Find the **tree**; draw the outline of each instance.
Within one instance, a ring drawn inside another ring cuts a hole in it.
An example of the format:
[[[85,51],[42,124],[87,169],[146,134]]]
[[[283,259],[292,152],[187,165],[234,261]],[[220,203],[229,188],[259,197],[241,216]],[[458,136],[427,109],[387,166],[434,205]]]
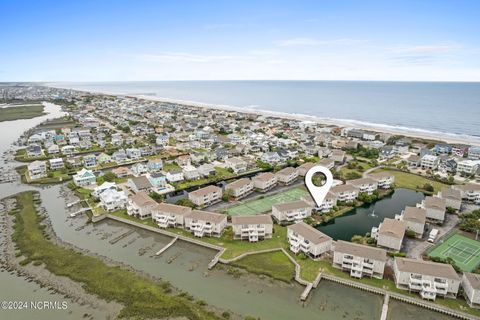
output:
[[[112,182],[116,179],[116,175],[111,171],[106,172],[103,176],[103,178],[105,181]]]
[[[427,183],[425,184],[424,184],[423,188],[425,191],[432,192],[434,191],[434,187],[431,184]]]
[[[459,226],[461,230],[469,232],[477,232],[480,228],[480,210],[475,210],[469,213],[465,213],[460,216],[460,221]]]
[[[196,208],[196,205],[190,200],[186,198],[182,199],[181,199],[176,202],[177,205],[185,206],[193,208]]]
[[[223,194],[222,199],[224,201],[229,201],[233,196],[233,190],[229,188],[226,188]]]

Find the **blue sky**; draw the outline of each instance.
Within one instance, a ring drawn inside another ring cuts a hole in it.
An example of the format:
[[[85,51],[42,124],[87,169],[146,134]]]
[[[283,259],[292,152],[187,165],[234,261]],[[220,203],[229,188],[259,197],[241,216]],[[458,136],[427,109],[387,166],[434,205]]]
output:
[[[480,1],[417,1],[300,1],[142,1],[107,1],[42,1],[0,0],[0,81],[89,81],[263,79],[380,80],[447,81],[480,81]]]

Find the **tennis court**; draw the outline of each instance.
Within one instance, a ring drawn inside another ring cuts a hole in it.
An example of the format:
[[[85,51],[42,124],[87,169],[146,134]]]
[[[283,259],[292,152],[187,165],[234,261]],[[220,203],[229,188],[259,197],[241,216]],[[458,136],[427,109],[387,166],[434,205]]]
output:
[[[306,190],[299,188],[294,188],[271,196],[267,196],[263,198],[249,201],[227,209],[227,213],[230,215],[255,215],[271,211],[271,208],[274,204],[290,202],[298,200],[304,196],[308,195],[308,192]]]
[[[429,256],[434,257],[439,257],[444,259],[449,257],[454,260],[457,266],[464,271],[469,272],[473,271],[480,263],[480,242],[466,237],[459,234],[454,234],[442,242],[441,242],[430,252]]]

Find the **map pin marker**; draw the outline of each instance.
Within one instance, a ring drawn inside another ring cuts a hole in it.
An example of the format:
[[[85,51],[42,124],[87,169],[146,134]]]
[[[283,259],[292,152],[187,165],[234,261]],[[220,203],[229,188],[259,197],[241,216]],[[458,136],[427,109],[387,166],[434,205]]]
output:
[[[329,169],[320,165],[316,165],[309,170],[308,171],[305,176],[305,183],[308,190],[312,197],[315,201],[319,208],[322,204],[333,183],[333,177]],[[312,180],[315,173],[322,173],[326,179],[324,184],[319,187],[314,185],[313,180]]]

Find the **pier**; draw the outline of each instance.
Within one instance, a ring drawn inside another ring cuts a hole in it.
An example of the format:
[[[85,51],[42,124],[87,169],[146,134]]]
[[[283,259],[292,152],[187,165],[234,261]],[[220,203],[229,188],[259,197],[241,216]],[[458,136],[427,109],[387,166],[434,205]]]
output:
[[[385,293],[384,298],[384,302],[382,307],[382,311],[381,315],[380,320],[385,320],[387,319],[388,311],[389,306],[388,305],[390,296],[389,293]]]
[[[70,214],[69,216],[72,217],[74,217],[84,212],[89,211],[92,209],[89,207],[85,208],[83,208],[75,212]]]
[[[73,206],[82,202],[84,200],[79,200],[66,204],[66,207],[69,208]]]
[[[178,237],[176,237],[172,239],[168,244],[158,251],[155,255],[158,256],[162,254],[163,253],[175,243],[178,239]]]
[[[110,244],[114,244],[126,237],[130,235],[136,231],[134,230],[130,230],[126,232],[113,239],[109,241]]]

